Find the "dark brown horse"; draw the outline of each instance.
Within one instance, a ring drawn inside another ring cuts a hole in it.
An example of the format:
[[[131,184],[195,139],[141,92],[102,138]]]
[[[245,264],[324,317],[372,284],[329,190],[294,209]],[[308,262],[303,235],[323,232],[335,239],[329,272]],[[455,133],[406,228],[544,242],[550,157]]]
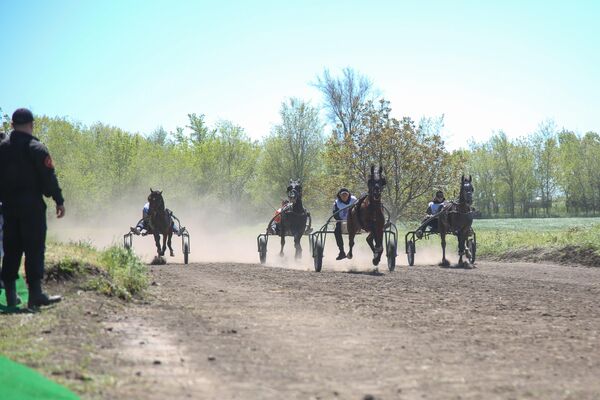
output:
[[[164,256],[166,249],[167,244],[170,251],[170,256],[175,256],[171,245],[171,241],[173,233],[173,224],[170,211],[165,208],[164,200],[162,196],[162,191],[155,191],[150,189],[151,193],[148,197],[149,206],[148,217],[148,226],[154,237],[157,250],[159,256]],[[160,235],[163,235],[163,243],[161,248],[160,241]]]
[[[463,175],[461,178],[461,184],[459,198],[458,202],[452,201],[442,209],[439,218],[439,224],[438,228],[441,239],[441,244],[443,253],[443,257],[440,266],[449,266],[449,263],[445,256],[446,238],[446,234],[456,234],[458,239],[459,259],[459,266],[469,266],[468,261],[463,263],[463,255],[467,252],[467,260],[470,256],[466,247],[466,242],[471,230],[473,218],[472,207],[471,209],[473,189],[471,175],[467,180]]]
[[[281,226],[280,230],[281,246],[280,255],[283,256],[283,251],[285,243],[285,235],[293,236],[295,249],[295,259],[301,258],[302,252],[301,239],[305,232],[308,218],[308,211],[303,207],[302,198],[302,186],[299,180],[290,180],[287,189],[287,193],[289,204],[282,210],[281,217]]]
[[[383,169],[381,165],[376,173],[374,165],[371,165],[371,173],[368,180],[368,195],[361,197],[350,211],[348,218],[347,224],[349,239],[349,251],[346,258],[351,259],[355,235],[362,230],[369,232],[366,240],[374,254],[373,261],[373,265],[377,266],[380,261],[383,251],[383,236],[385,220],[381,198],[383,189],[386,184],[386,180],[383,176]]]

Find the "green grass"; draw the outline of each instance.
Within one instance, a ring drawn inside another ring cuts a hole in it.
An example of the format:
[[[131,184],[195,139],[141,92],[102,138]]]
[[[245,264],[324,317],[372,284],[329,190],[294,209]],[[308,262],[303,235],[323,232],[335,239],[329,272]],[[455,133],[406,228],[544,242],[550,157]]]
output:
[[[0,354],[10,359],[36,369],[52,380],[65,385],[79,393],[90,395],[98,395],[107,387],[115,386],[115,377],[107,373],[94,373],[93,362],[94,344],[75,344],[64,353],[65,349],[48,345],[58,326],[73,323],[77,326],[77,320],[90,308],[77,302],[66,308],[60,305],[46,308],[36,314],[22,313],[8,313],[0,315]],[[127,300],[142,296],[148,285],[148,273],[146,267],[134,253],[116,245],[99,251],[86,242],[70,243],[61,243],[49,241],[46,250],[46,274],[51,280],[72,282],[69,290],[83,288]],[[92,317],[88,317],[87,324],[79,325],[80,339],[86,337],[89,341],[96,335],[104,334],[98,326],[91,323]],[[71,354],[77,349],[77,357]]]
[[[147,268],[134,253],[119,246],[112,246],[100,251],[96,249],[88,243],[84,242],[70,243],[65,244],[52,242],[47,246],[46,259],[47,268],[46,273],[48,277],[58,280],[71,279],[75,277],[81,277],[85,279],[84,287],[111,296],[115,296],[128,301],[135,296],[141,296],[148,286],[148,277]]]
[[[107,281],[99,277],[94,278],[89,284],[104,293],[117,296],[124,299],[130,299],[135,296],[142,294],[148,285],[148,279],[147,268],[133,252],[117,246],[112,246],[101,253],[99,257],[99,262],[106,270],[111,280]]]
[[[582,249],[590,249],[600,255],[600,218],[549,218],[547,219],[513,219],[475,220],[473,226],[477,234],[478,254],[482,256],[497,256],[524,249],[559,249],[573,246]]]
[[[477,258],[539,260],[561,262],[560,257],[566,254],[571,255],[574,262],[587,265],[595,265],[599,263],[600,251],[600,218],[531,218],[527,219],[478,219],[473,222],[473,227],[477,235]],[[401,221],[397,224],[401,239],[405,232],[416,228],[420,222],[405,222]],[[426,247],[439,248],[439,238],[433,236],[431,240],[420,243],[418,247]],[[447,242],[448,248],[455,249],[457,245],[455,237],[448,237]]]
[[[520,218],[518,219],[479,219],[474,221],[473,226],[477,231],[482,230],[495,230],[518,231],[548,231],[567,230],[573,228],[588,228],[594,225],[600,224],[600,218],[534,218],[524,219]]]
[[[41,364],[48,356],[50,351],[42,341],[38,340],[34,340],[40,331],[47,329],[53,325],[55,319],[51,316],[45,316],[38,318],[33,318],[28,314],[5,314],[1,315],[2,321],[0,328],[0,354],[6,357],[34,367]]]

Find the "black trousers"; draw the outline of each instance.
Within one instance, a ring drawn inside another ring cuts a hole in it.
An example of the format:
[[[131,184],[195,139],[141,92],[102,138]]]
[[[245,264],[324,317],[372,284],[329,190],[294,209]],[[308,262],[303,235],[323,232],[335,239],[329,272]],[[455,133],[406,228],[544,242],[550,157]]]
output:
[[[334,234],[336,241],[336,243],[340,251],[343,251],[344,247],[344,245],[341,228],[342,227],[342,223],[341,222],[337,222],[334,230]]]
[[[32,282],[39,281],[43,278],[44,270],[44,263],[45,243],[47,227],[45,210],[31,210],[27,213],[13,213],[5,209],[4,215],[3,234],[3,245],[4,253],[2,266],[1,279],[6,282],[10,282],[17,279],[23,253],[25,256],[25,270],[28,283]]]

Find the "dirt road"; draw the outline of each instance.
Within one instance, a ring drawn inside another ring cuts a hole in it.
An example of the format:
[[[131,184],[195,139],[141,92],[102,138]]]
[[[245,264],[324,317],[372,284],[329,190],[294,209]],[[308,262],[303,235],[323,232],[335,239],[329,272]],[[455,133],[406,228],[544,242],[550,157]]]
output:
[[[146,399],[182,398],[209,399],[404,399],[423,398],[468,399],[555,398],[588,399],[600,398],[600,269],[550,265],[489,263],[482,262],[474,269],[443,269],[437,266],[401,267],[394,273],[349,272],[325,270],[321,274],[297,269],[265,267],[253,264],[208,264],[151,266],[153,281],[150,303],[129,308],[124,314],[115,314],[107,323],[116,346],[112,350],[120,378],[111,396]]]

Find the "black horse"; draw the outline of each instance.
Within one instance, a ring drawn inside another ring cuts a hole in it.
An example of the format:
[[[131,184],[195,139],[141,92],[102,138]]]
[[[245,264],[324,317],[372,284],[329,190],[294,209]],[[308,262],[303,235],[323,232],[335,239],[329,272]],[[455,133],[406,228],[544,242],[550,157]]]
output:
[[[441,238],[441,244],[443,253],[443,257],[440,266],[450,266],[445,256],[446,241],[445,236],[449,233],[455,233],[458,239],[459,259],[459,265],[464,266],[469,265],[463,262],[463,255],[467,252],[467,258],[470,258],[469,251],[466,247],[466,242],[470,233],[473,220],[473,215],[471,206],[474,189],[472,185],[472,179],[470,175],[467,180],[463,175],[461,178],[461,184],[459,198],[458,202],[452,202],[448,205],[444,207],[439,216],[439,231]]]
[[[302,249],[300,241],[305,232],[308,218],[308,211],[303,207],[302,200],[302,186],[299,180],[290,180],[287,189],[287,195],[290,203],[281,211],[281,227],[279,232],[281,239],[281,248],[280,255],[283,256],[283,250],[285,243],[285,236],[294,236],[295,256],[296,260],[302,257]]]
[[[162,195],[162,191],[155,191],[150,189],[151,193],[148,197],[149,206],[148,219],[148,226],[154,237],[157,250],[159,256],[164,256],[167,244],[170,251],[170,256],[175,256],[171,245],[171,241],[173,233],[173,224],[170,210],[166,209]],[[163,235],[163,242],[161,248],[160,241],[160,235]]]
[[[383,235],[385,223],[385,217],[383,211],[383,205],[381,200],[383,188],[386,186],[386,180],[383,174],[383,169],[381,165],[378,171],[375,171],[375,166],[371,165],[371,173],[368,180],[368,195],[360,198],[355,206],[350,210],[348,217],[347,225],[349,237],[349,250],[347,257],[351,260],[355,235],[362,230],[370,232],[366,239],[368,244],[373,252],[373,265],[378,266],[383,252]]]

